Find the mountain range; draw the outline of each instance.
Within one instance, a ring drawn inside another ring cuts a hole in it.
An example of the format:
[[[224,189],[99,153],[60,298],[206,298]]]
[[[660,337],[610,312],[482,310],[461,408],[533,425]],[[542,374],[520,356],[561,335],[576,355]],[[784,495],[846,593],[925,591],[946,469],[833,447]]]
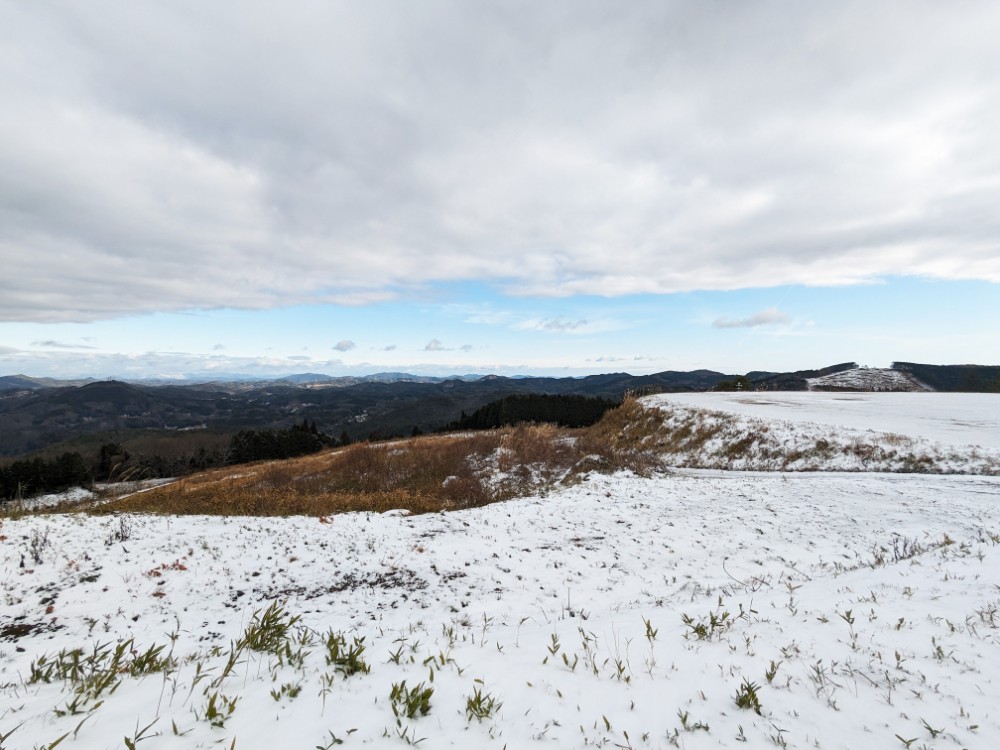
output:
[[[866,382],[915,382],[924,390],[959,390],[1000,391],[1000,367],[923,365],[912,363],[893,363],[897,378],[872,378],[872,371],[850,362],[819,369],[784,373],[753,371],[741,376],[707,370],[669,371],[648,375],[613,373],[572,378],[472,375],[445,378],[396,373],[341,377],[312,373],[293,374],[270,380],[225,380],[206,382],[88,380],[66,381],[20,375],[0,376],[0,456],[17,456],[64,445],[83,436],[119,441],[125,434],[140,432],[168,435],[194,431],[228,433],[247,428],[285,428],[309,419],[325,434],[359,439],[437,430],[492,401],[514,394],[567,394],[619,398],[627,392],[651,393],[750,388],[754,390],[861,390]],[[859,369],[865,377],[829,377]]]

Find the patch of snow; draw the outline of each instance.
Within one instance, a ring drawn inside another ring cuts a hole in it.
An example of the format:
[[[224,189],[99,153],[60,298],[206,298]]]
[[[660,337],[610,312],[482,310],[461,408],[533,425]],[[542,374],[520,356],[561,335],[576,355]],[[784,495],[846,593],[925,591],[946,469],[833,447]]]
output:
[[[87,489],[81,487],[77,487],[57,493],[50,493],[20,500],[8,501],[4,507],[9,511],[32,511],[51,507],[65,503],[69,503],[87,500],[94,497],[94,493]]]

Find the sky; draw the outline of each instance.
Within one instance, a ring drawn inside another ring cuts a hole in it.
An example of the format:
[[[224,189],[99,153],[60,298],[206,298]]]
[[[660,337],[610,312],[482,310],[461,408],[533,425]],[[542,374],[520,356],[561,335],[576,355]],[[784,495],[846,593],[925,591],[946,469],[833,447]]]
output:
[[[546,374],[713,369],[729,373],[812,368],[843,361],[1000,364],[1000,44],[1000,4],[993,2],[555,2],[193,2],[0,2],[0,373],[60,377],[172,377],[372,372]]]

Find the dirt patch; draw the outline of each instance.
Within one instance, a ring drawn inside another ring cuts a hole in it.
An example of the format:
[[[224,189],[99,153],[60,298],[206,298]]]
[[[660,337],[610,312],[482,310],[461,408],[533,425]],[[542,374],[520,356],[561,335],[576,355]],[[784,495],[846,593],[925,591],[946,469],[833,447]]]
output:
[[[25,637],[36,634],[54,632],[62,629],[64,626],[55,624],[50,622],[28,622],[21,618],[16,618],[12,621],[0,624],[0,640],[6,640],[15,642]]]
[[[284,599],[292,597],[309,600],[332,594],[361,589],[381,590],[402,589],[410,592],[427,588],[428,583],[419,577],[412,571],[405,569],[392,569],[386,572],[371,573],[359,575],[351,573],[327,585],[313,587],[295,586],[255,591],[264,599]]]

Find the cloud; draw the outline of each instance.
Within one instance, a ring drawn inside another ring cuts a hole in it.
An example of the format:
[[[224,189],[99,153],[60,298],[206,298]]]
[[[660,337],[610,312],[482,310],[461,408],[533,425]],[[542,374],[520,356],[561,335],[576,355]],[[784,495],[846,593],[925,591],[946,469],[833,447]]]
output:
[[[212,347],[212,351],[220,351],[225,349],[225,347],[222,343],[217,343]]]
[[[662,358],[643,355],[635,355],[630,357],[624,356],[606,355],[586,359],[587,362],[600,363],[606,363],[604,364],[623,362],[652,362],[661,361]]]
[[[392,351],[396,350],[397,346],[397,345],[393,344],[385,346],[380,350],[383,351]]]
[[[65,343],[53,340],[45,340],[41,341],[33,341],[32,346],[47,348],[74,349],[95,349],[96,347],[80,344]]]
[[[760,311],[747,318],[741,319],[734,319],[726,317],[721,317],[713,321],[712,325],[717,328],[751,328],[770,325],[778,325],[790,323],[791,318],[786,314],[774,307],[770,307]]]
[[[469,352],[474,350],[475,348],[473,345],[469,344],[465,344],[458,348],[464,352]]]
[[[610,355],[603,355],[595,358],[589,358],[585,361],[597,363],[610,363],[626,361],[630,361],[630,358]]]
[[[1000,182],[1000,78],[981,74],[1000,67],[1000,4],[922,3],[908,11],[903,35],[895,2],[782,4],[630,3],[627,13],[610,13],[604,4],[537,6],[516,14],[504,2],[397,3],[390,14],[371,4],[349,6],[294,1],[248,13],[234,0],[198,5],[107,5],[99,14],[69,3],[56,14],[40,3],[8,3],[0,7],[0,28],[11,29],[0,64],[0,263],[19,272],[0,281],[0,321],[87,321],[157,311],[221,308],[263,309],[300,304],[362,305],[424,295],[432,285],[476,280],[511,294],[542,296],[657,294],[784,285],[845,285],[893,275],[1000,282]]]
[[[80,351],[24,349],[0,345],[0,372],[22,372],[35,376],[71,379],[90,377],[103,378],[110,376],[128,380],[155,378],[173,378],[190,382],[284,376],[294,372],[311,372],[335,375],[364,375],[387,371],[385,362],[364,362],[347,364],[339,359],[311,359],[300,356],[235,356],[205,353],[149,351],[132,354]],[[469,362],[435,363],[424,361],[411,361],[392,365],[396,371],[439,376],[451,374],[462,375],[471,372],[511,375],[583,376],[598,371],[596,366],[571,367],[563,365],[535,365],[514,361],[478,362],[470,366]]]
[[[529,317],[511,326],[516,330],[541,332],[546,333],[579,335],[600,333],[618,330],[629,327],[629,325],[620,321],[608,318],[597,320],[590,320],[585,318],[573,319],[568,319],[563,316],[558,316],[549,318]]]
[[[183,352],[148,351],[139,353],[112,353],[84,350],[34,350],[0,346],[0,372],[14,368],[31,374],[60,378],[99,377],[116,376],[135,379],[157,377],[197,378],[202,379],[213,377],[218,374],[252,376],[281,375],[307,367],[311,371],[325,372],[345,370],[344,363],[338,359],[321,360],[298,355],[284,357],[264,356],[253,357]]]
[[[567,320],[561,316],[553,318],[541,319],[535,319],[524,322],[515,327],[524,330],[532,330],[562,333],[575,332],[585,329],[588,325],[587,319],[571,320]]]
[[[341,340],[331,348],[338,351],[345,352],[356,348],[355,342],[348,340]]]
[[[436,339],[433,339],[428,342],[424,348],[425,351],[448,351],[440,340]]]

